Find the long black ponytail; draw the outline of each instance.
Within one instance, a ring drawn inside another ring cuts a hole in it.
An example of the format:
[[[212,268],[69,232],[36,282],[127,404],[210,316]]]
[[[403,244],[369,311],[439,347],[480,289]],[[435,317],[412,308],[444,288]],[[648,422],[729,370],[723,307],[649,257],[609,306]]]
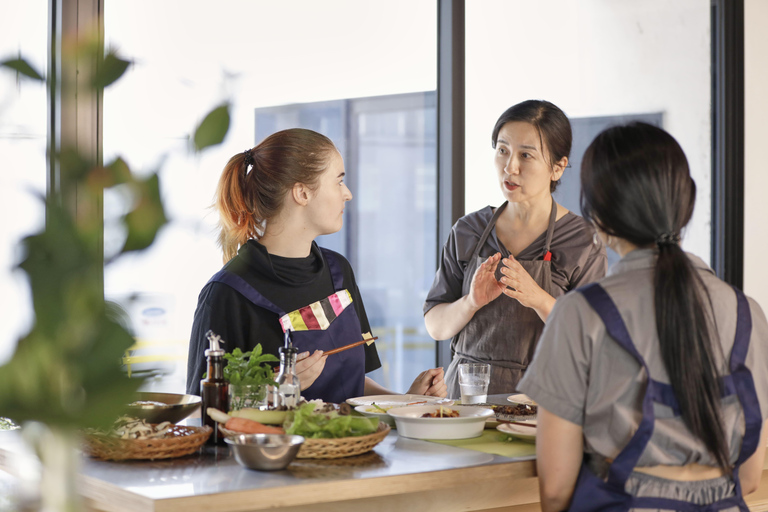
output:
[[[720,414],[721,382],[717,355],[722,355],[716,332],[710,298],[699,275],[679,245],[681,231],[691,218],[695,202],[696,190],[684,152],[675,139],[662,129],[642,122],[607,129],[597,136],[587,149],[582,162],[581,177],[581,206],[584,217],[591,220],[606,234],[624,239],[640,247],[658,247],[658,256],[654,272],[654,301],[656,324],[662,358],[681,411],[682,420],[694,436],[701,440],[723,470],[730,473],[729,449]]]

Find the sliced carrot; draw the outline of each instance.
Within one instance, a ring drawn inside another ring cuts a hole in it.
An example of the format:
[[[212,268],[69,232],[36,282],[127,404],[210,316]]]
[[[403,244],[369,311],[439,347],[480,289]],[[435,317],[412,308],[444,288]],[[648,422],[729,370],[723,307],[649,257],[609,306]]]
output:
[[[263,433],[264,434],[285,434],[284,429],[278,427],[268,426],[258,422],[244,418],[234,417],[228,420],[225,425],[225,428],[238,432],[253,434]]]

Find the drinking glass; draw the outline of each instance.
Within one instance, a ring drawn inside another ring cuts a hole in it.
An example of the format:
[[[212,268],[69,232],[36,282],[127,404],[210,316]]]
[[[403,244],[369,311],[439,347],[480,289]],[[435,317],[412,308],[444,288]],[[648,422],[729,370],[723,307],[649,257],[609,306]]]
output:
[[[463,363],[459,365],[459,382],[461,393],[461,404],[483,403],[487,401],[487,393],[490,380],[491,369],[490,364],[482,363]]]

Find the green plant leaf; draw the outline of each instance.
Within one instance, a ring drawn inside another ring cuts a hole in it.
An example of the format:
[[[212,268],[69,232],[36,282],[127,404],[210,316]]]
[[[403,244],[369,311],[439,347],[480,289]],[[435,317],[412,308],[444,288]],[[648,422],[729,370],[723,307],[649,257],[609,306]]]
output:
[[[10,59],[0,62],[0,67],[6,67],[15,71],[20,74],[32,79],[39,81],[44,81],[43,76],[37,71],[23,58],[19,58],[17,59]]]
[[[224,104],[214,109],[208,113],[200,124],[196,129],[193,138],[194,147],[197,152],[207,147],[219,144],[223,141],[229,129],[230,121],[229,104]]]
[[[139,197],[136,208],[124,216],[124,222],[128,230],[128,234],[122,252],[134,251],[144,249],[153,243],[159,229],[167,222],[160,195],[158,174],[152,174],[144,182],[138,182]]]
[[[92,87],[95,89],[103,89],[116,81],[124,74],[128,67],[133,62],[124,60],[118,57],[110,51],[99,64],[98,68],[92,79]]]

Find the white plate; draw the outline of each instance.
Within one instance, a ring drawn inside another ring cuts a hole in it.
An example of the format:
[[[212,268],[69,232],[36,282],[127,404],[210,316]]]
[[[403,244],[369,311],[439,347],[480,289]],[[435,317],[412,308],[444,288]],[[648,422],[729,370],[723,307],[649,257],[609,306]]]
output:
[[[397,427],[393,417],[390,416],[387,412],[383,412],[377,409],[372,405],[360,405],[355,407],[355,411],[359,412],[365,416],[373,417],[377,417],[381,421],[393,427]],[[385,409],[393,408],[397,407],[401,407],[402,404],[396,404],[398,405],[385,406],[381,406]]]
[[[453,418],[422,418],[423,414],[436,412],[441,405],[412,406],[389,409],[388,413],[396,422],[398,434],[403,437],[419,439],[433,439],[438,440],[471,438],[481,436],[486,420],[494,415],[493,411],[484,407],[462,406],[451,406],[450,408],[459,411],[460,416]]]
[[[529,405],[534,406],[539,405],[525,394],[516,394],[508,397],[507,396],[507,400],[512,403]]]
[[[502,432],[526,441],[535,442],[536,434],[536,424],[534,420],[533,422],[519,422],[528,424],[533,426],[519,425],[521,424],[502,422],[495,428]]]
[[[441,403],[445,405],[454,403],[453,401],[432,396],[409,394],[403,395],[373,395],[350,398],[345,401],[351,406],[370,405],[374,403],[383,407],[390,406],[395,406],[418,405],[434,403]]]

